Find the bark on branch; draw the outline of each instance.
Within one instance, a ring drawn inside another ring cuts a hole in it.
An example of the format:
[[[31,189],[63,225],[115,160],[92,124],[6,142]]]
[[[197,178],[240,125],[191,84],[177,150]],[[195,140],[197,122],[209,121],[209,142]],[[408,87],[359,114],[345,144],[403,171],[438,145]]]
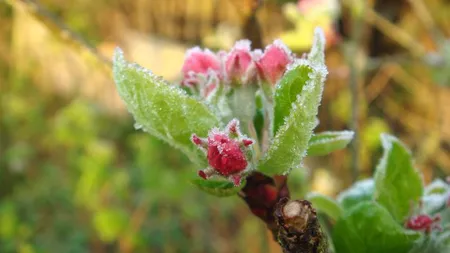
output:
[[[257,172],[247,178],[247,183],[240,193],[241,198],[246,202],[253,214],[263,220],[271,231],[275,239],[280,245],[285,253],[328,253],[328,245],[326,236],[322,231],[315,210],[307,200],[290,200],[289,190],[286,183],[287,176],[276,176],[272,178]]]

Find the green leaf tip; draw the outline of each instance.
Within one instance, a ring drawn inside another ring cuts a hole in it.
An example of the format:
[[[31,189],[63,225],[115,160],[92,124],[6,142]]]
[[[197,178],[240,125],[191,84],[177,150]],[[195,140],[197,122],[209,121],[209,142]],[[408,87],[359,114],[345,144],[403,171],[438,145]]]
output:
[[[309,156],[319,156],[326,155],[334,151],[345,148],[351,141],[353,139],[354,133],[353,131],[328,131],[322,132],[314,135],[310,138],[307,154]]]
[[[314,31],[314,35],[313,44],[310,52],[308,55],[308,60],[309,60],[314,64],[324,64],[325,60],[325,56],[324,54],[326,43],[326,41],[325,36],[323,31],[320,27],[316,27]]]
[[[135,126],[168,143],[184,152],[191,160],[201,166],[206,166],[206,161],[204,153],[191,143],[190,138],[193,132],[202,135],[207,135],[210,129],[221,126],[221,123],[217,116],[203,103],[187,95],[186,92],[179,88],[168,84],[163,78],[156,76],[150,71],[134,63],[128,63],[125,59],[121,49],[116,47],[113,58],[113,75],[119,95],[124,102],[129,112],[133,115],[136,122]]]
[[[423,181],[420,172],[414,167],[411,153],[407,147],[395,137],[387,134],[382,134],[381,139],[383,150],[383,155],[376,169],[375,176],[375,200],[387,209],[398,222],[403,222],[411,211],[411,204],[418,204],[423,194],[424,190]]]
[[[343,191],[337,196],[337,200],[340,204],[344,210],[348,210],[354,206],[364,201],[369,201],[373,200],[374,190],[375,186],[374,185],[374,180],[371,178],[355,182],[352,186],[347,189]]]

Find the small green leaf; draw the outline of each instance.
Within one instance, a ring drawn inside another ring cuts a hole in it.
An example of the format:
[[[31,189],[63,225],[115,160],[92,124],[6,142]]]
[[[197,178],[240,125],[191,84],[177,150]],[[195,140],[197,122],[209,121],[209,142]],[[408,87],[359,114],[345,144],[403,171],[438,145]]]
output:
[[[396,138],[386,134],[382,134],[381,138],[384,151],[383,155],[376,169],[375,176],[375,200],[386,208],[398,222],[403,222],[410,213],[412,204],[418,204],[423,194],[423,183],[420,173],[414,168],[411,155],[408,149]]]
[[[318,193],[316,193],[312,192],[312,193],[307,194],[306,199],[311,202],[313,207],[319,211],[324,213],[334,220],[338,220],[341,216],[343,212],[342,208],[340,206],[336,201],[329,197],[325,195]]]
[[[232,182],[224,180],[218,180],[210,179],[206,180],[202,179],[193,179],[191,182],[201,190],[212,195],[220,197],[224,197],[233,196],[237,194],[245,185],[245,180],[242,181],[240,186],[238,187],[234,186]]]
[[[274,98],[274,109],[273,132],[275,136],[279,128],[283,125],[285,120],[289,115],[293,104],[297,99],[297,97],[301,92],[304,86],[310,78],[309,74],[313,71],[306,60],[301,60],[298,65],[286,72],[276,87]]]
[[[189,139],[194,132],[200,136],[206,136],[211,128],[220,127],[220,122],[217,116],[212,113],[206,105],[187,95],[184,91],[177,87],[171,86],[161,78],[154,75],[149,71],[136,64],[127,63],[120,49],[116,49],[113,62],[113,68],[114,78],[119,94],[129,110],[133,115],[136,121],[136,126],[181,150],[193,161],[202,166],[206,166],[206,159],[204,159],[204,155]]]
[[[425,188],[425,195],[438,194],[444,194],[450,191],[450,185],[445,182],[441,179],[437,178],[439,179],[436,179],[428,185]]]
[[[310,140],[308,149],[307,154],[309,156],[319,156],[326,155],[334,151],[345,148],[348,144],[353,138],[354,132],[352,131],[327,131],[329,132],[324,132],[313,135]]]
[[[316,32],[316,42],[311,51],[317,61],[310,65],[311,69],[310,78],[304,86],[300,94],[296,96],[296,100],[292,105],[291,110],[288,117],[286,117],[283,125],[278,130],[270,145],[268,150],[258,164],[258,169],[262,172],[268,175],[285,174],[289,172],[292,168],[300,166],[302,160],[306,153],[307,147],[313,131],[317,124],[316,117],[320,103],[324,84],[327,73],[327,70],[322,58],[316,56],[324,53],[319,53],[317,48],[324,48],[324,41],[322,31]],[[295,64],[291,69],[291,71],[296,68]]]
[[[313,45],[309,54],[308,55],[308,61],[310,61],[312,65],[318,65],[320,66],[325,64],[325,56],[324,51],[325,53],[325,47],[326,43],[325,36],[321,28],[316,28],[314,32],[314,38]]]
[[[338,195],[337,200],[340,204],[344,210],[348,210],[354,206],[364,201],[368,201],[373,199],[374,191],[374,179],[365,179],[367,180],[362,180],[355,183],[349,188]]]
[[[424,204],[423,207],[423,211],[428,214],[437,212],[440,210],[445,209],[445,206],[450,195],[450,187],[447,183],[440,179],[435,179],[434,181],[425,187],[425,196],[423,196],[422,200]]]
[[[352,208],[340,218],[333,229],[332,236],[336,252],[337,253],[406,253],[412,248],[414,241],[420,237],[419,233],[405,229],[395,221],[391,215],[384,207],[373,201],[365,201]]]

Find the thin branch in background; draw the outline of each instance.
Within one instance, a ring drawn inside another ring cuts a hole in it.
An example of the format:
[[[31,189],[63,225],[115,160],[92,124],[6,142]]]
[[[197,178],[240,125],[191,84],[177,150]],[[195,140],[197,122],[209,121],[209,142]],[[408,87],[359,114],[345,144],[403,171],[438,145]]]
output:
[[[108,70],[111,68],[111,61],[99,52],[96,48],[91,45],[81,36],[72,30],[60,20],[56,16],[41,5],[37,1],[29,0],[7,0],[5,1],[15,8],[25,9],[28,13],[37,19],[43,24],[54,34],[69,45],[73,47],[77,50],[82,52],[86,52],[91,55],[95,57],[98,61],[106,66]]]
[[[361,89],[360,85],[362,76],[361,72],[363,68],[361,58],[362,56],[360,51],[361,47],[364,23],[362,19],[363,13],[366,8],[362,8],[360,13],[351,9],[352,11],[350,40],[346,52],[346,56],[349,67],[349,79],[352,99],[351,104],[351,110],[352,114],[351,119],[351,128],[354,132],[354,137],[351,146],[352,155],[351,176],[353,182],[357,180],[359,176],[360,164],[360,128],[359,130],[360,113]],[[352,9],[351,2],[353,1],[345,1],[348,7]]]
[[[429,10],[423,1],[424,0],[408,0],[410,3],[414,12],[415,12],[420,21],[422,22],[429,32],[434,40],[438,45],[437,44],[438,47],[440,43],[445,40],[445,37],[439,29],[436,29],[436,24]]]
[[[385,35],[396,42],[403,47],[409,50],[413,56],[421,58],[425,55],[426,51],[424,47],[420,44],[410,35],[404,30],[395,25],[372,9],[370,8],[365,8],[365,15],[362,15],[367,23],[373,25]]]

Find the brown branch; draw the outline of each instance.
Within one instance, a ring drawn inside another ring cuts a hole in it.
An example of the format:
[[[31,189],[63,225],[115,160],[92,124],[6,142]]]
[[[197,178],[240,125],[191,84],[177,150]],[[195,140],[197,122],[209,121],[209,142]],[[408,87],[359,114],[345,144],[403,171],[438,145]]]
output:
[[[324,253],[328,252],[328,246],[327,239],[322,230],[318,220],[316,212],[309,201],[305,200],[290,200],[286,198],[279,201],[274,214],[278,225],[278,241],[282,247],[284,253]]]
[[[310,202],[303,200],[289,200],[290,194],[288,189],[286,176],[275,176],[272,178],[257,172],[255,172],[247,178],[246,186],[242,190],[239,195],[247,204],[253,214],[263,220],[271,231],[274,238],[280,245],[285,253],[328,253],[328,248],[327,238],[322,231],[315,211]]]

